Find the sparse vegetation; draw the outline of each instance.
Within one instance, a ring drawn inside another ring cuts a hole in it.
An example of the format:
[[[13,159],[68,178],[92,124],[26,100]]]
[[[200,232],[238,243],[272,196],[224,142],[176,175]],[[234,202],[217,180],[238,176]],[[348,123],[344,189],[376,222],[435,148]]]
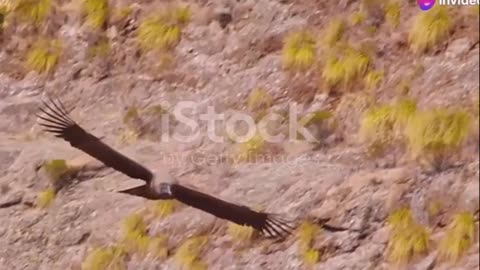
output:
[[[379,83],[380,84],[384,77],[384,71],[382,70],[375,70],[368,72],[364,79],[365,86],[367,90],[372,90],[378,87]]]
[[[252,227],[239,225],[235,223],[230,222],[228,223],[227,232],[228,234],[233,241],[235,243],[239,245],[243,245],[245,246],[250,244],[252,240],[256,237],[257,234],[255,229]]]
[[[468,212],[463,212],[455,215],[452,220],[447,230],[446,234],[440,243],[438,256],[443,259],[448,260],[453,262],[457,262],[473,244],[476,238],[477,234],[477,227],[474,216]]]
[[[416,102],[411,99],[402,99],[392,104],[374,106],[366,111],[360,125],[360,135],[363,141],[367,142],[369,149],[372,154],[382,154],[385,148],[395,142],[401,144],[404,138],[403,132],[405,127],[414,113],[416,112]]]
[[[255,114],[255,119],[258,120],[262,118],[267,112],[267,111],[273,104],[273,98],[264,89],[260,88],[256,88],[251,91],[247,101],[247,107],[249,111]]]
[[[13,7],[13,12],[17,18],[26,23],[29,23],[34,25],[38,25],[44,21],[50,13],[52,8],[52,0],[17,0]]]
[[[208,236],[197,236],[188,239],[178,248],[174,256],[175,261],[179,267],[188,270],[206,269],[206,265],[201,261],[201,254],[205,247],[208,242]]]
[[[124,258],[125,254],[123,250],[118,247],[113,246],[109,247],[99,247],[92,250],[85,259],[81,266],[81,270],[126,270],[127,268]]]
[[[290,34],[285,38],[282,53],[282,57],[283,67],[288,70],[300,71],[304,71],[312,67],[314,63],[315,57],[315,40],[313,36],[310,32],[306,31],[300,31],[298,32],[294,32]]]
[[[398,26],[400,22],[400,3],[396,0],[389,0],[385,5],[385,19],[388,24],[395,30]]]
[[[9,12],[8,7],[6,5],[2,4],[0,4],[0,36],[2,33],[2,31],[5,27],[6,18]]]
[[[331,48],[335,46],[337,42],[341,39],[346,27],[346,25],[343,19],[336,19],[332,21],[331,21],[324,30],[323,34],[321,35],[323,36],[322,41],[322,45],[328,47],[326,48]]]
[[[317,235],[320,231],[320,227],[317,225],[309,221],[304,221],[297,229],[296,234],[299,250],[302,259],[305,265],[312,266],[317,263],[320,258],[320,251],[313,249],[314,242]]]
[[[413,217],[410,209],[406,208],[399,208],[391,213],[387,219],[387,223],[390,229],[390,236],[387,248],[387,254],[389,259],[392,263],[401,265],[406,264],[418,257],[427,253],[429,249],[429,233],[426,228],[416,222]]]
[[[329,87],[333,87],[337,85],[342,85],[345,89],[351,83],[359,76],[362,76],[366,72],[371,60],[368,55],[360,50],[354,48],[350,46],[347,46],[339,50],[341,51],[336,55],[332,55],[328,56],[322,71],[322,77],[325,81]]]
[[[168,240],[166,236],[160,235],[154,237],[150,239],[148,248],[150,253],[157,259],[166,259],[168,256],[168,248],[167,244]]]
[[[83,0],[83,12],[86,17],[86,23],[93,29],[99,29],[104,28],[108,18],[109,9],[107,0]]]
[[[121,242],[128,253],[136,253],[141,255],[145,255],[150,245],[150,240],[147,234],[147,226],[142,215],[138,213],[134,213],[126,217],[122,225],[122,232],[123,238]]]
[[[413,24],[410,30],[408,39],[410,44],[410,49],[416,53],[420,53],[430,49],[449,36],[453,25],[452,17],[449,13],[448,7],[436,5],[433,8],[425,12],[421,12],[416,16]]]
[[[190,9],[187,7],[174,7],[173,10],[166,10],[159,15],[150,16],[143,21],[138,28],[137,37],[138,42],[143,50],[152,50],[156,49],[163,50],[172,48],[180,42],[182,28],[190,21]]]
[[[26,67],[31,70],[33,70],[41,74],[45,73],[48,74],[52,74],[59,60],[62,50],[62,46],[60,40],[53,40],[41,39],[37,41],[27,53],[26,60]]]
[[[258,155],[262,153],[266,148],[266,143],[264,139],[260,134],[257,134],[245,142],[238,143],[240,144],[235,145],[232,158],[234,163],[241,162],[249,161],[254,159]]]
[[[417,159],[421,158],[426,160],[437,169],[443,169],[449,159],[459,148],[467,137],[470,130],[471,119],[470,115],[466,112],[448,109],[432,109],[418,112],[410,120],[406,128],[406,134],[408,141],[409,149],[413,158]]]
[[[67,163],[66,160],[62,159],[54,159],[52,160],[47,160],[43,162],[42,167],[46,173],[51,183],[55,185],[59,182],[62,178],[67,177],[75,173],[75,169],[74,168],[70,168]]]
[[[36,205],[41,208],[46,208],[50,206],[54,199],[56,195],[56,193],[54,189],[53,188],[49,188],[45,190],[40,192],[37,196],[37,200]]]
[[[178,208],[178,204],[176,200],[160,200],[162,201],[155,202],[152,210],[155,216],[159,218],[163,218],[170,215]]]
[[[355,26],[361,24],[365,19],[365,14],[363,12],[359,11],[352,13],[349,18],[349,21],[351,25]]]

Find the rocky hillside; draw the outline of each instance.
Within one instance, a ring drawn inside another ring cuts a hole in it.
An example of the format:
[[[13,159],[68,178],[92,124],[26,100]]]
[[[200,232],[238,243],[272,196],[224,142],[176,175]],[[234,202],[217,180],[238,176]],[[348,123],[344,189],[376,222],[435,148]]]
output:
[[[307,0],[167,1],[98,0],[0,0],[0,233],[0,270],[113,269],[398,269],[479,269],[478,219],[479,211],[479,7],[437,7],[421,12],[415,1],[373,0],[312,1]],[[280,214],[295,221],[297,227],[291,236],[280,241],[268,240],[246,227],[240,227],[172,201],[150,202],[115,192],[140,184],[94,160],[59,139],[41,131],[35,115],[46,95],[60,98],[76,122],[113,147],[157,172],[168,169],[181,183],[232,202]],[[249,116],[254,126],[263,127],[272,134],[285,135],[274,143],[255,131],[244,142],[239,139],[249,128],[233,121],[238,115]],[[194,120],[199,135],[189,143],[166,137],[173,134],[192,135],[191,125],[179,118],[177,105],[187,101],[193,104],[185,115]],[[212,130],[203,118],[211,107],[224,118]],[[303,132],[289,128],[296,122]],[[222,140],[212,140],[212,133]]]

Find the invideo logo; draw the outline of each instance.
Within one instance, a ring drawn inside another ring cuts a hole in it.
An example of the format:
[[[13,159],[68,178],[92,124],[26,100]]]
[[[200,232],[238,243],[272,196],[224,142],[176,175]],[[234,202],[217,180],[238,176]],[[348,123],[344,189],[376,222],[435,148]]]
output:
[[[438,5],[445,6],[469,6],[480,5],[480,0],[439,0]],[[436,4],[436,0],[417,0],[417,3],[421,10],[425,11],[429,10]]]
[[[435,0],[417,0],[417,3],[421,10],[426,11],[432,8],[435,4]]]

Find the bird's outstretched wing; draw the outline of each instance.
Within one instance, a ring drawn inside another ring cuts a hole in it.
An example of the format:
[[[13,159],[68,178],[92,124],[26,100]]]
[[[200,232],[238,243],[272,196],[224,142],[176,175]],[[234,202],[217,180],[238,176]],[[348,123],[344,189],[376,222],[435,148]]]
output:
[[[44,131],[54,134],[57,137],[61,138],[70,143],[70,145],[84,152],[100,161],[106,165],[130,177],[150,182],[153,177],[152,172],[143,166],[118,152],[103,142],[98,138],[86,131],[71,119],[66,109],[58,98],[55,102],[52,98],[48,98],[49,102],[43,102],[43,107],[40,107],[40,111],[44,114],[37,114],[37,117],[40,119],[39,124],[45,128]]]
[[[279,218],[278,215],[254,211],[249,208],[248,207],[227,202],[204,193],[199,192],[178,184],[171,184],[171,192],[174,198],[183,203],[190,206],[204,211],[222,219],[225,219],[237,224],[250,226],[259,231],[268,237],[275,238],[283,237],[291,233],[293,229],[293,225]]]

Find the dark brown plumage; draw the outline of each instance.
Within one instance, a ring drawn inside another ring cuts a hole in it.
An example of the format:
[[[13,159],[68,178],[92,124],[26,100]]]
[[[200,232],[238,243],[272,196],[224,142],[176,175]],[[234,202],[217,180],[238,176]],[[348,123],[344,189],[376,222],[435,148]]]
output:
[[[220,199],[183,186],[179,184],[165,181],[170,179],[156,179],[154,174],[149,170],[140,164],[132,160],[113,149],[96,137],[86,131],[70,118],[67,111],[59,99],[55,101],[49,98],[49,103],[43,102],[44,107],[39,108],[43,115],[36,115],[42,120],[39,124],[45,128],[45,131],[54,134],[56,137],[61,138],[70,143],[70,145],[86,153],[102,162],[107,166],[112,168],[132,178],[144,180],[146,184],[129,189],[120,191],[122,193],[142,197],[150,200],[167,199],[175,199],[185,204],[211,214],[219,218],[228,220],[237,224],[251,226],[268,237],[282,237],[290,234],[293,227],[290,223],[282,220],[277,215],[254,211],[247,207],[227,202]],[[165,178],[169,176],[160,175]]]

